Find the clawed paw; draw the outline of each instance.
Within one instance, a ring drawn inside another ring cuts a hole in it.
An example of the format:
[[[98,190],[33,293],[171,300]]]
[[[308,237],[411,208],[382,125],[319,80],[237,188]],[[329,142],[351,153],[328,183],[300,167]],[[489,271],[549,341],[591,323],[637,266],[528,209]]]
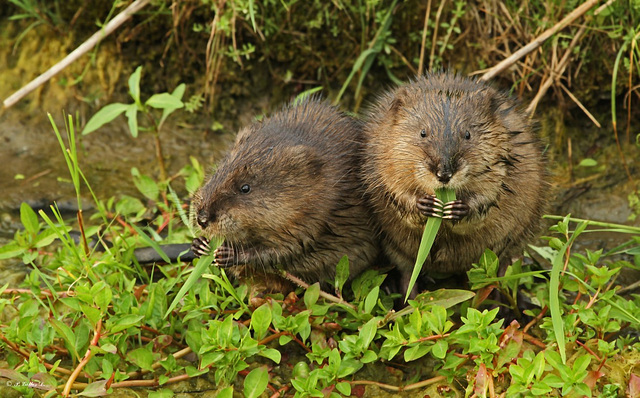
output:
[[[210,245],[209,247],[210,240],[204,237],[198,237],[192,241],[191,249],[196,257],[201,257],[210,254],[211,250]]]
[[[417,204],[418,209],[424,216],[455,220],[459,220],[465,217],[469,212],[469,206],[460,200],[456,200],[445,203],[433,195],[426,195],[418,199]]]
[[[224,267],[229,266],[234,264],[235,259],[235,255],[233,250],[231,247],[227,246],[223,243],[222,245],[217,248],[214,252],[214,258],[216,266]]]

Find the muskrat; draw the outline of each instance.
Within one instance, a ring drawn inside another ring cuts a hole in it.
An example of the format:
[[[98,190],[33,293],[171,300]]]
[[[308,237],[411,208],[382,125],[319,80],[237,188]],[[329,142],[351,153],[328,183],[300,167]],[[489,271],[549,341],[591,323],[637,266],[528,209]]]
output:
[[[278,273],[278,267],[309,283],[332,281],[335,276],[336,265],[345,254],[350,260],[350,276],[354,276],[370,266],[380,251],[370,211],[364,200],[362,184],[359,179],[362,151],[362,123],[315,96],[286,106],[280,111],[239,131],[235,144],[209,181],[196,193],[193,202],[195,219],[205,236],[194,240],[192,247],[196,255],[205,255],[209,250],[209,237],[224,237],[224,242],[215,253],[215,264],[229,269],[235,276],[243,277],[261,275],[272,281],[272,275]]]
[[[455,274],[467,271],[473,262],[477,262],[487,247],[499,256],[502,267],[516,255],[537,231],[549,191],[541,142],[533,131],[531,119],[520,107],[517,100],[481,81],[446,72],[417,77],[409,83],[389,90],[371,107],[365,129],[365,161],[363,173],[370,205],[375,209],[377,222],[381,230],[383,250],[401,274],[401,290],[406,291],[413,268],[427,216],[445,215],[442,223],[431,251],[422,268],[422,274]],[[447,204],[441,203],[434,195],[438,188],[449,188],[455,191],[457,200]]]

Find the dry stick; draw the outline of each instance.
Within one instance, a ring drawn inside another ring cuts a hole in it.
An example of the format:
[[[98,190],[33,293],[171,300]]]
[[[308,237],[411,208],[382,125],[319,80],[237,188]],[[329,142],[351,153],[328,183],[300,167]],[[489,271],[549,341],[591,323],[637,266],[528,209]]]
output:
[[[76,379],[81,372],[85,365],[88,363],[92,356],[91,347],[97,346],[99,339],[101,336],[102,322],[102,318],[98,322],[94,331],[94,336],[90,343],[89,347],[80,363],[77,366],[67,381],[64,388],[62,395],[64,397],[68,397],[70,393],[72,387]]]
[[[437,11],[435,19],[435,24],[432,42],[432,45],[430,53],[429,67],[429,71],[431,71],[433,67],[433,65],[435,54],[435,47],[436,47],[438,27],[440,19],[446,0],[442,0],[442,1]]]
[[[570,56],[574,47],[577,45],[580,38],[586,29],[586,25],[582,25],[572,40],[560,61],[543,82],[540,87],[538,92],[525,111],[532,116],[539,102],[546,93],[556,79],[558,79],[564,72],[568,65]]]
[[[422,75],[423,73],[425,49],[426,37],[427,30],[428,26],[428,22],[430,13],[432,0],[428,0],[427,6],[425,14],[424,25],[422,34],[422,38],[420,54],[418,71],[418,75]]]
[[[356,308],[355,306],[335,296],[320,290],[319,295],[329,301],[338,304],[342,304],[351,308],[355,310]],[[285,271],[282,271],[281,276],[299,286],[305,289],[308,289],[310,285],[293,275]]]
[[[120,13],[108,23],[99,31],[98,31],[61,61],[23,87],[6,99],[3,103],[5,108],[11,107],[26,95],[40,86],[56,75],[69,65],[96,46],[99,42],[110,34],[127,20],[135,13],[147,5],[151,0],[136,0],[128,7]]]
[[[481,80],[486,81],[491,79],[506,69],[519,60],[519,59],[541,46],[546,40],[584,14],[598,3],[600,0],[588,0],[570,13],[558,23],[541,34],[531,42],[514,53],[510,56],[493,67],[488,71],[482,75]]]
[[[560,83],[559,84],[560,87],[578,106],[590,119],[598,128],[601,128],[601,125],[597,120],[575,96],[571,92],[564,84]]]

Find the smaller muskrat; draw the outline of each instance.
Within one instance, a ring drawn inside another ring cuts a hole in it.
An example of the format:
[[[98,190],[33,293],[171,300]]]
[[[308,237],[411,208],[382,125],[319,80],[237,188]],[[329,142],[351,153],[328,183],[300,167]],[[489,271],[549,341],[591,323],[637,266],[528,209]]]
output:
[[[362,185],[359,181],[361,158],[362,124],[319,98],[312,97],[289,105],[273,115],[240,130],[234,146],[211,178],[194,196],[194,217],[205,236],[194,240],[192,247],[197,256],[203,255],[210,251],[208,237],[224,237],[224,242],[215,253],[215,262],[240,277],[262,277],[273,282],[272,274],[278,274],[277,266],[309,283],[334,280],[337,262],[346,254],[350,262],[350,277],[355,276],[372,264],[380,249],[369,209],[364,200]]]
[[[492,249],[500,258],[502,268],[537,231],[549,189],[540,141],[534,133],[528,116],[510,96],[482,82],[448,73],[421,75],[409,83],[386,92],[371,109],[365,129],[365,162],[363,174],[369,200],[376,213],[384,251],[401,273],[401,289],[406,292],[427,217],[442,214],[453,221],[444,220],[429,255],[422,268],[423,274],[432,273],[456,274],[468,270],[473,262],[477,262],[486,248]],[[455,190],[457,200],[443,205],[435,196],[435,191],[441,187]]]

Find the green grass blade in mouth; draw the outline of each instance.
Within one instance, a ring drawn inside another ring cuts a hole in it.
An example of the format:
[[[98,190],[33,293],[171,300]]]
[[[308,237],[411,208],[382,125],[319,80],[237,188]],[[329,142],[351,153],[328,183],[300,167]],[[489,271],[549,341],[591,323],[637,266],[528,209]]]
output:
[[[422,237],[413,271],[410,280],[405,298],[405,303],[407,300],[412,290],[421,271],[423,265],[430,251],[442,221],[442,218],[438,217],[429,217],[427,220]],[[444,203],[447,203],[456,199],[454,189],[436,189],[436,197]]]

